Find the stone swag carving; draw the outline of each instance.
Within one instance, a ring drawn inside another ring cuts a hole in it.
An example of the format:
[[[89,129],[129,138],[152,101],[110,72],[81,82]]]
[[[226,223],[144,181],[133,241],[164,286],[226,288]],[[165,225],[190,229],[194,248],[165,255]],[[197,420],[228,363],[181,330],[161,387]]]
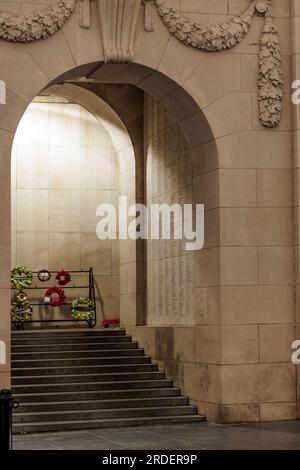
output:
[[[4,39],[8,41],[27,43],[33,41],[41,39],[45,39],[53,35],[64,25],[75,9],[76,3],[77,0],[59,0],[57,3],[47,8],[28,13],[13,13],[0,10],[0,38]]]
[[[259,45],[258,76],[258,103],[259,117],[262,125],[268,128],[275,128],[280,124],[283,93],[283,81],[281,67],[281,56],[278,31],[273,22],[271,12],[271,0],[252,0],[247,10],[242,14],[226,22],[211,25],[198,23],[187,17],[177,10],[161,0],[58,0],[55,4],[49,7],[29,13],[13,13],[0,10],[0,38],[10,41],[25,43],[41,39],[45,39],[56,33],[63,26],[74,11],[77,3],[79,1],[79,9],[80,27],[89,28],[91,21],[90,2],[97,1],[104,50],[105,62],[120,63],[132,62],[134,54],[133,48],[138,16],[143,2],[145,9],[145,31],[153,32],[152,17],[152,5],[156,7],[159,15],[171,34],[185,45],[195,48],[204,52],[221,52],[232,48],[240,43],[250,30],[255,14],[262,15],[266,18],[262,32]]]
[[[253,0],[246,12],[224,23],[211,25],[198,23],[188,18],[180,12],[161,0],[154,0],[158,13],[170,33],[185,45],[207,52],[219,52],[230,49],[240,43],[250,30],[254,14],[265,15],[265,23],[263,28],[259,45],[258,86],[258,101],[259,117],[263,127],[274,128],[280,124],[282,107],[283,89],[283,81],[281,67],[281,56],[278,31],[273,22],[271,14],[271,1],[261,1]]]

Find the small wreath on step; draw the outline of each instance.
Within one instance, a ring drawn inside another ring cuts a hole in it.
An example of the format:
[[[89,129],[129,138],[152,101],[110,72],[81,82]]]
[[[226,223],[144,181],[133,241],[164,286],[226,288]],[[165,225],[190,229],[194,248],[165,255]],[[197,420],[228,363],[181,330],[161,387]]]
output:
[[[26,288],[31,286],[33,279],[33,274],[31,270],[27,267],[25,266],[18,266],[14,268],[13,268],[11,272],[11,284],[12,288],[17,289],[21,291]]]
[[[69,272],[67,271],[62,270],[57,273],[55,278],[58,282],[59,285],[63,286],[69,283],[71,279],[71,276]]]
[[[11,307],[11,315],[12,321],[17,322],[22,322],[31,320],[33,310],[32,306],[28,302],[21,304],[17,303],[19,302],[14,302]]]
[[[28,303],[28,297],[26,293],[21,291],[20,292],[16,294],[16,302],[21,305],[24,305]]]
[[[50,280],[51,278],[51,274],[48,270],[44,269],[38,272],[38,279],[42,282],[46,282]]]
[[[65,293],[63,289],[56,286],[53,286],[46,291],[45,296],[45,304],[50,303],[51,306],[56,307],[57,307],[63,304],[65,300]]]
[[[93,319],[95,314],[95,308],[94,303],[91,299],[84,297],[79,297],[72,302],[72,315],[73,319],[78,320],[88,320],[86,321]]]

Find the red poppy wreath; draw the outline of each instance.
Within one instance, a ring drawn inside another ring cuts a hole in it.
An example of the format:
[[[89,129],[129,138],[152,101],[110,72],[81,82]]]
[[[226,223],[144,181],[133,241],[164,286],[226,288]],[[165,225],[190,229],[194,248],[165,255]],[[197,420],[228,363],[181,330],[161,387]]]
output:
[[[55,278],[58,282],[59,285],[63,286],[69,283],[71,279],[71,276],[69,272],[67,271],[62,270],[57,273]]]
[[[65,300],[65,294],[64,290],[56,286],[53,287],[48,289],[45,295],[45,300],[48,299],[50,299],[50,303],[54,308],[63,304]],[[55,298],[54,296],[55,294]],[[58,295],[58,299],[57,297]]]

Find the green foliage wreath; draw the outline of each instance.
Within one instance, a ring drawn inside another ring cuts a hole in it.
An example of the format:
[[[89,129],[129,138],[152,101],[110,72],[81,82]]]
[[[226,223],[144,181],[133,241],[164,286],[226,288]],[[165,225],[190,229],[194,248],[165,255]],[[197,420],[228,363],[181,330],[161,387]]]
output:
[[[95,312],[94,307],[94,302],[91,300],[85,297],[79,297],[72,302],[72,315],[73,319],[78,320],[91,320],[94,316]]]
[[[31,320],[33,309],[29,302],[20,304],[16,302],[15,301],[12,305],[11,310],[11,315],[12,321],[17,322],[21,322]]]
[[[18,266],[14,268],[13,268],[11,272],[11,285],[12,287],[21,291],[26,288],[31,286],[33,280],[33,276],[32,272],[28,267],[24,266]]]

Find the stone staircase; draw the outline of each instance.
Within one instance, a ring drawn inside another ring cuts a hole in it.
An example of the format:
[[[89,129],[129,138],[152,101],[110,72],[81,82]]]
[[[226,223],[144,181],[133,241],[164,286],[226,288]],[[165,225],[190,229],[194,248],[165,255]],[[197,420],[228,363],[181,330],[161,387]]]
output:
[[[13,331],[12,336],[12,389],[13,395],[20,405],[14,412],[13,421],[13,433],[57,431],[96,428],[194,422],[204,421],[205,417],[197,415],[197,407],[189,405],[188,398],[181,396],[178,388],[174,388],[172,384],[144,352],[123,330],[65,330]]]

